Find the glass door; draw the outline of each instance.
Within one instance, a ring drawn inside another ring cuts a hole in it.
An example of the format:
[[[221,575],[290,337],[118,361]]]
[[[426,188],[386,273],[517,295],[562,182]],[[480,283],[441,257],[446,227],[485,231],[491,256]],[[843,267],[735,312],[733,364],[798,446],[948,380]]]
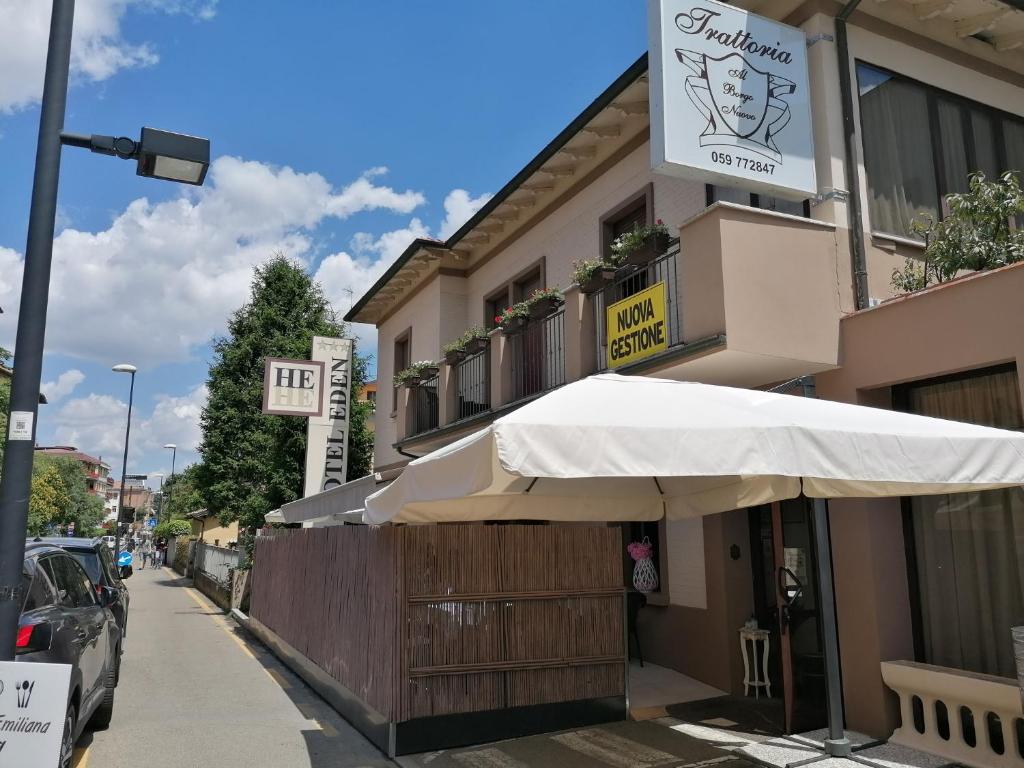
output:
[[[770,666],[769,675],[782,682],[784,732],[794,733],[816,729],[826,724],[826,696],[817,582],[817,554],[815,550],[811,502],[806,497],[751,509],[751,526],[754,576],[755,614],[760,626],[769,630],[772,647],[778,649],[777,660]]]

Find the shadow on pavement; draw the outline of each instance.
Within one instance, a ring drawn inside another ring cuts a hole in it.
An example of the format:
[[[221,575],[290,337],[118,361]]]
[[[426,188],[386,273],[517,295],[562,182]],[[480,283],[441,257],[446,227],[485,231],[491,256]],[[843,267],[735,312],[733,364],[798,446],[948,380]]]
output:
[[[248,632],[227,618],[231,632],[250,652],[285,693],[299,712],[310,722],[310,728],[301,731],[309,756],[309,768],[394,768],[395,764],[351,726],[325,701]]]

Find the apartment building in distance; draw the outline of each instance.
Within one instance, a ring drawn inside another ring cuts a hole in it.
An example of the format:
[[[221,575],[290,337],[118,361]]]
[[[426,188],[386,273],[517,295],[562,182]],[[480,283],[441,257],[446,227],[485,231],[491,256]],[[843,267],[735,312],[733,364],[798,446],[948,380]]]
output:
[[[81,464],[84,475],[84,481],[89,491],[106,502],[109,475],[111,467],[100,458],[84,453],[72,446],[38,446],[34,449],[39,454],[56,457],[62,457],[74,459]]]

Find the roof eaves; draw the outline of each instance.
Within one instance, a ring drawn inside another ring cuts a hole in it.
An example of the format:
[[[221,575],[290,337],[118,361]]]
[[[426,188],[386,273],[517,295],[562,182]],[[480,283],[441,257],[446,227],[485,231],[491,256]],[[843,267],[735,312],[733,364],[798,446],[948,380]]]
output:
[[[572,121],[520,171],[508,182],[458,230],[443,243],[444,248],[451,249],[512,194],[539,168],[553,156],[588,123],[648,69],[648,55],[646,51]],[[423,245],[436,247],[441,242],[418,238],[404,251],[387,271],[359,300],[343,318],[351,323],[373,297]]]

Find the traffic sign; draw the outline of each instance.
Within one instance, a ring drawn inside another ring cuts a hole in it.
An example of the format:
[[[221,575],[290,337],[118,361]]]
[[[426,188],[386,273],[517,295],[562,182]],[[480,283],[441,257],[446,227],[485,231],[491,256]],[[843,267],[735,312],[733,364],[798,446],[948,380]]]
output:
[[[148,518],[146,523],[149,528],[155,528],[157,524],[157,520],[155,517],[152,517]]]

